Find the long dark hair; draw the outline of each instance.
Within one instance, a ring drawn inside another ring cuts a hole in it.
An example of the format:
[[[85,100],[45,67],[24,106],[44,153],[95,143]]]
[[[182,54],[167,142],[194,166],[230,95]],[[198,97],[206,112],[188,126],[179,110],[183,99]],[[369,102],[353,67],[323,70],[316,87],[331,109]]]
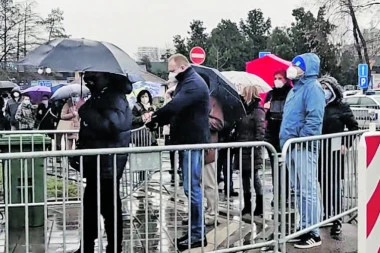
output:
[[[137,96],[137,103],[141,103],[141,98],[144,94],[148,94],[149,99],[149,103],[152,104],[153,99],[152,96],[148,90],[143,90],[139,92]]]

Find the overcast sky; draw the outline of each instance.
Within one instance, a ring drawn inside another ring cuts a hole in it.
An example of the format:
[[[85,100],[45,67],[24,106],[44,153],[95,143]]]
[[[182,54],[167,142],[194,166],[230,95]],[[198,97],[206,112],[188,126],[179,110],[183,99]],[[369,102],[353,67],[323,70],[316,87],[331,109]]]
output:
[[[293,20],[290,12],[308,1],[300,0],[202,0],[88,0],[35,0],[37,4],[37,10],[39,14],[45,17],[52,8],[60,7],[63,11],[65,19],[64,23],[67,33],[74,37],[106,41],[110,42],[122,48],[134,58],[138,46],[156,46],[161,48],[172,47],[172,37],[177,34],[185,35],[193,18],[203,20],[205,25],[209,30],[215,27],[222,18],[238,22],[242,18],[246,18],[248,11],[257,8],[261,8],[265,16],[271,18],[273,26],[282,26],[289,25]],[[309,5],[307,9],[313,7]]]

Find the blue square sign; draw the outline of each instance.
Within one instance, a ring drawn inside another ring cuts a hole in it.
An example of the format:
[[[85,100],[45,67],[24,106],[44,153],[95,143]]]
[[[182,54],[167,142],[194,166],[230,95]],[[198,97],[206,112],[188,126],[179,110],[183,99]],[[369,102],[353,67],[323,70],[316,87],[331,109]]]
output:
[[[365,89],[368,88],[368,77],[364,76],[360,77],[359,78],[359,82],[358,84],[361,89]]]

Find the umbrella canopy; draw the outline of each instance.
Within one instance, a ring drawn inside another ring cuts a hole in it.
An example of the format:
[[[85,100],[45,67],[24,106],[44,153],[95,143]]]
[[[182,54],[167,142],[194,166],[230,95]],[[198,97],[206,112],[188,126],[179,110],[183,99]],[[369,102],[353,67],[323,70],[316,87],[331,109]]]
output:
[[[12,82],[8,81],[0,81],[0,89],[12,89],[20,86],[18,86],[18,85]]]
[[[35,104],[39,103],[42,101],[42,97],[45,95],[50,96],[51,92],[51,90],[49,87],[43,86],[34,86],[20,92],[23,94],[27,94],[30,96],[31,100],[32,103]]]
[[[210,95],[216,97],[222,105],[225,120],[230,124],[234,124],[235,121],[239,120],[242,116],[246,114],[245,110],[235,86],[235,85],[225,78],[218,70],[199,65],[193,65],[193,67],[198,74],[207,76],[210,81]]]
[[[257,86],[259,90],[260,93],[265,93],[270,91],[272,87],[268,84],[261,78],[253,74],[241,71],[224,71],[226,72],[221,72],[228,80],[235,84],[236,87],[240,95],[244,87],[249,86]]]
[[[131,107],[132,108],[136,102],[137,98],[137,96],[142,90],[146,90],[149,91],[153,98],[162,95],[160,94],[161,86],[163,86],[159,83],[148,82],[144,81],[146,82],[137,82],[133,84],[133,91],[127,97]]]
[[[90,94],[90,90],[85,86],[81,86],[80,84],[69,84],[62,87],[55,91],[55,92],[51,98],[52,101],[70,98],[72,93],[74,93],[81,94],[81,90],[82,88],[82,97],[85,97],[89,95]]]
[[[274,74],[276,71],[283,70],[287,70],[288,67],[291,66],[291,62],[282,59],[272,54],[254,60],[250,62],[246,63],[246,71],[259,77],[265,81],[266,83],[272,87],[274,86]]]
[[[83,72],[87,71],[100,72],[106,72],[121,75],[128,76],[131,82],[135,82],[144,80],[141,76],[141,70],[137,63],[126,53],[115,45],[106,42],[102,42],[83,39],[57,39],[42,45],[38,47],[18,64],[25,65],[29,65],[43,68],[47,67],[57,72]]]

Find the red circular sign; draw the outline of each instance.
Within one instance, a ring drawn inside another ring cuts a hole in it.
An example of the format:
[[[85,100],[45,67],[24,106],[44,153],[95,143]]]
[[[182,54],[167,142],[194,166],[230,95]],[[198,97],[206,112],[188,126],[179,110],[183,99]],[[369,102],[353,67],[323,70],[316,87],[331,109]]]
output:
[[[190,54],[190,60],[195,64],[203,64],[206,58],[206,53],[204,49],[200,47],[195,47],[191,49]]]

